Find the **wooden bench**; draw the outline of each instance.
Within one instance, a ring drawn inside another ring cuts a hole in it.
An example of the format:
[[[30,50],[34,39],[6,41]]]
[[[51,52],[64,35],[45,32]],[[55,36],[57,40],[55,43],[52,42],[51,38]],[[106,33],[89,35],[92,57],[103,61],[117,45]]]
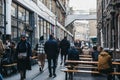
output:
[[[79,66],[75,66],[72,68],[77,69],[81,68],[84,69],[99,69],[97,67],[93,66],[81,66],[77,65]],[[69,69],[72,67],[70,66],[64,66]]]
[[[89,55],[79,55],[79,57],[83,57],[90,58],[93,56]]]
[[[13,73],[17,72],[17,63],[10,63],[12,64],[8,64],[2,65],[2,67],[4,71],[3,74],[4,72],[5,76],[7,76],[13,72],[15,72]]]
[[[84,61],[72,60],[66,60],[66,63],[77,64],[96,64],[97,66],[98,62],[99,61]],[[120,65],[120,62],[112,62],[113,65]]]
[[[97,71],[92,71],[88,70],[90,71],[86,70],[75,70],[65,69],[61,69],[61,71],[65,72],[65,80],[67,80],[68,74],[69,72],[69,76],[70,80],[73,80],[73,73],[84,73],[97,74],[103,74]],[[120,72],[112,72],[109,74],[114,75],[120,75]]]
[[[10,64],[6,64],[2,65],[2,66],[4,70],[6,75],[8,75],[7,69],[8,71],[9,69],[11,74],[12,70],[11,68],[14,67],[18,66],[17,65],[17,63],[12,63]],[[37,59],[37,56],[33,56],[32,59]]]
[[[80,58],[81,61],[92,61],[92,58],[87,58],[83,57],[85,58]]]
[[[7,67],[16,66],[17,64],[18,63],[14,63],[10,64],[2,65],[3,67]]]
[[[80,73],[81,72],[81,73],[101,74],[97,71],[76,70],[77,67],[81,67],[79,65],[78,66],[72,69],[70,68],[71,66],[70,67],[65,67],[69,69],[61,69],[61,71],[64,71],[66,73],[66,76],[67,76],[67,73],[70,73],[70,78],[71,78],[71,80],[73,79],[73,75],[72,74],[73,72],[79,72]],[[87,65],[97,65],[98,63],[97,61],[76,61],[76,60],[66,60],[66,63],[68,63],[68,64],[81,64],[82,65],[82,64],[87,64]],[[112,75],[120,75],[120,72],[117,72],[115,71],[109,74],[112,74]],[[112,62],[113,65],[120,65],[120,62]],[[84,68],[84,69],[89,69],[89,67],[82,67],[82,68]],[[90,67],[91,69],[94,69],[95,67]],[[67,80],[67,77],[65,77],[66,79]],[[74,67],[72,66],[72,67]],[[71,70],[70,69],[71,69]]]

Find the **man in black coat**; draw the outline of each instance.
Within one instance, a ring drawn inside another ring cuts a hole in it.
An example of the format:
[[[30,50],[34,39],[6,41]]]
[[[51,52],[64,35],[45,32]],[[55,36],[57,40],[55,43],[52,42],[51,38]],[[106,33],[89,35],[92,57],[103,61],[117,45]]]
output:
[[[67,39],[67,37],[63,37],[65,38],[60,42],[61,56],[61,66],[63,62],[63,56],[64,58],[64,62],[65,62],[67,54],[68,54],[68,50],[70,47],[70,43]]]
[[[52,77],[52,74],[55,78],[56,76],[56,72],[55,74],[57,63],[57,58],[59,50],[58,49],[58,44],[56,40],[54,39],[53,35],[50,35],[50,36],[49,40],[45,42],[45,44],[44,49],[47,56],[48,62],[49,76],[50,77]],[[52,72],[52,66],[53,68],[53,75]]]

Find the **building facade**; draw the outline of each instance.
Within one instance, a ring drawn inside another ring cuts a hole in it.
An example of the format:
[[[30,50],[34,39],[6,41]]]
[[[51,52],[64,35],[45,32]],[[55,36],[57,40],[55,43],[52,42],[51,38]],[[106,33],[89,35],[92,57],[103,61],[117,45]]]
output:
[[[114,51],[113,58],[114,56],[114,60],[116,58],[120,58],[120,55],[116,54],[120,52],[120,32],[119,34],[120,30],[120,0],[97,0],[98,7],[97,5],[98,11],[97,16],[98,18],[97,23],[98,35],[99,41],[98,41],[102,46],[110,49]]]
[[[6,25],[4,22],[0,28],[1,30],[2,28],[2,26],[5,27],[3,31],[4,33],[5,31],[5,38],[13,41],[18,42],[21,34],[25,32],[28,37],[28,39],[31,43],[33,47],[34,47],[36,43],[38,43],[40,37],[43,36],[46,41],[48,39],[50,34],[54,34],[55,38],[63,39],[64,36],[66,36],[71,40],[73,36],[72,35],[70,32],[65,29],[64,24],[66,13],[66,5],[68,0],[2,0],[2,1],[0,0],[1,1],[0,10],[2,16],[4,17],[4,13],[6,15],[5,18],[0,18],[3,19],[1,22],[5,20],[6,21]],[[2,11],[3,8],[4,12]],[[3,3],[5,4],[2,4]],[[2,6],[2,9],[1,8]]]
[[[76,21],[74,22],[75,30],[75,39],[78,40],[89,41],[90,30],[89,29],[88,20],[87,22],[85,21],[86,22],[82,21]]]

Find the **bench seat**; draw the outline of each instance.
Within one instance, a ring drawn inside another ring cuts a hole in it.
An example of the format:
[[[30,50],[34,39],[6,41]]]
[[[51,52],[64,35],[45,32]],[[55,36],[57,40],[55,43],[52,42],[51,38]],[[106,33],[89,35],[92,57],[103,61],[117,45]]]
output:
[[[69,78],[72,80],[73,80],[73,73],[84,73],[97,74],[103,74],[98,71],[94,71],[86,70],[72,70],[68,69],[64,68],[66,69],[61,69],[61,71],[65,72],[65,80],[67,80],[67,76],[69,72]],[[116,75],[120,75],[120,72],[112,72],[109,74]]]

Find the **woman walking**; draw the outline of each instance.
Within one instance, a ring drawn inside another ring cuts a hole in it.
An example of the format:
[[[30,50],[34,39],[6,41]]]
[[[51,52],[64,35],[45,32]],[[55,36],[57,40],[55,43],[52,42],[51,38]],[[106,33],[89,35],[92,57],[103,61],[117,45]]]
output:
[[[43,71],[43,70],[45,63],[45,57],[44,44],[44,37],[42,35],[40,38],[40,41],[36,46],[35,50],[37,51],[38,59],[39,70],[42,71]]]
[[[26,36],[24,33],[22,36],[21,34],[21,39],[17,46],[16,50],[17,54],[17,66],[18,70],[20,73],[20,75],[21,79],[19,80],[24,80],[26,77],[26,70],[31,70],[31,66],[30,62],[31,56],[31,52],[32,52],[30,44],[26,41]]]

